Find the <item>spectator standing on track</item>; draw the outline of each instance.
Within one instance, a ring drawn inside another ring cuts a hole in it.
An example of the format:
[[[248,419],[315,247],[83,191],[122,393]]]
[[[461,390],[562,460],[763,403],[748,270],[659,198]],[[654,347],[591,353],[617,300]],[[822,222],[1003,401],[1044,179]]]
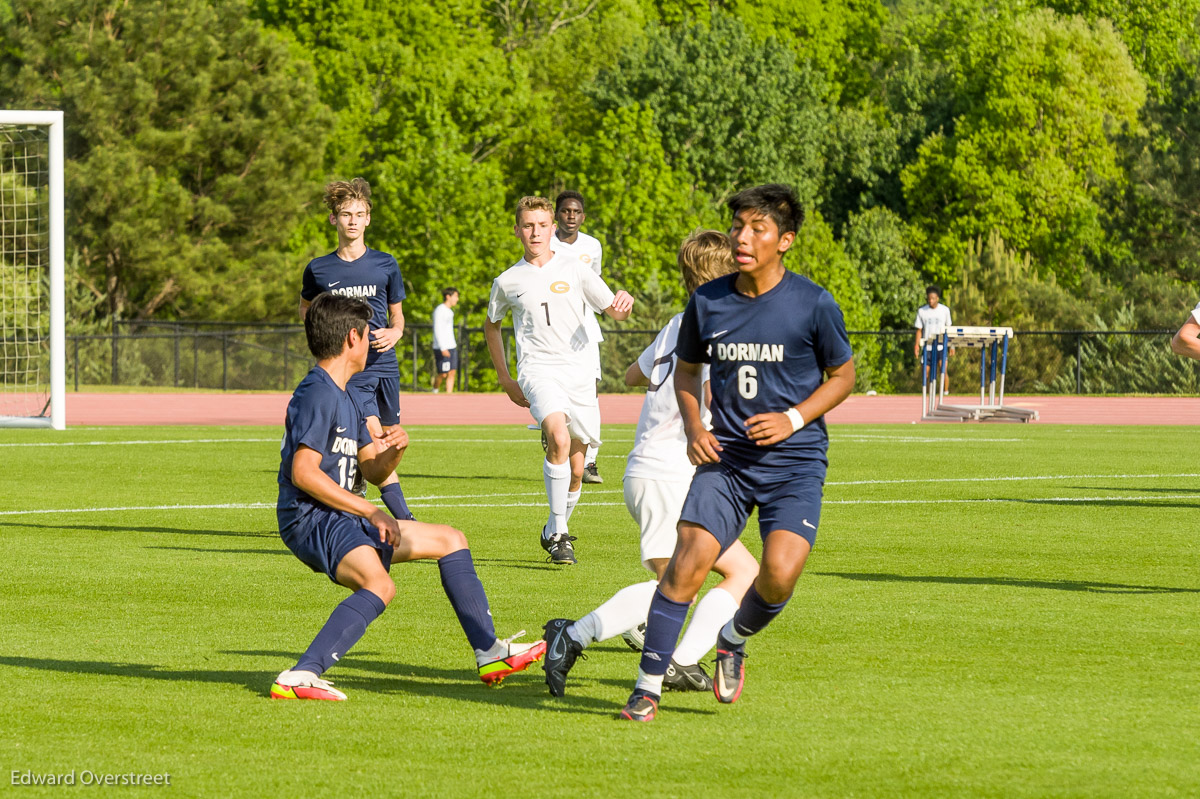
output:
[[[927,303],[918,309],[915,324],[916,332],[914,354],[918,361],[921,362],[921,350],[925,341],[932,341],[952,325],[950,309],[940,302],[942,289],[935,285],[931,285],[926,288]],[[948,370],[943,376],[943,392],[948,394]],[[932,376],[932,383],[936,387],[936,376]],[[954,354],[951,349],[946,355]]]
[[[433,336],[433,345],[436,369],[433,388],[434,394],[444,387],[447,393],[453,393],[455,387],[456,375],[459,365],[459,357],[454,332],[454,316],[453,309],[459,301],[459,291],[453,287],[447,287],[442,290],[443,302],[436,306],[432,314]]]

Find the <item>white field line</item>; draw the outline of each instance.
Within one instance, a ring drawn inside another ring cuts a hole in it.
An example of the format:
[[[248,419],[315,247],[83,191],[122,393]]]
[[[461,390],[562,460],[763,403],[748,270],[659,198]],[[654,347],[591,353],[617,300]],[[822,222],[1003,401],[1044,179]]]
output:
[[[86,446],[180,444],[240,443],[279,443],[281,439],[277,438],[220,438],[186,439],[142,440],[84,441],[76,442],[40,442],[0,443],[0,447],[9,448],[28,448]]]
[[[1200,473],[1176,473],[1174,474],[1092,474],[1017,476],[987,476],[952,478],[921,478],[847,481],[828,481],[825,486],[887,485],[900,484],[946,483],[969,482],[1010,482],[1100,479],[1147,479],[1192,478],[1200,477]]]
[[[1198,499],[1195,494],[1163,494],[1146,496],[1113,496],[1017,498],[933,499],[831,500],[824,500],[824,505],[933,505],[956,504],[1040,504],[1106,502],[1154,502],[1167,500]],[[0,516],[74,514],[101,512],[205,510],[229,510],[270,509],[275,507],[274,503],[223,503],[204,505],[200,504],[144,506],[120,506],[83,508],[0,511]],[[541,508],[545,506],[544,502],[482,503],[436,503],[427,505],[413,502],[413,506],[421,508],[507,508],[522,507]],[[580,506],[624,506],[623,502],[586,502]]]

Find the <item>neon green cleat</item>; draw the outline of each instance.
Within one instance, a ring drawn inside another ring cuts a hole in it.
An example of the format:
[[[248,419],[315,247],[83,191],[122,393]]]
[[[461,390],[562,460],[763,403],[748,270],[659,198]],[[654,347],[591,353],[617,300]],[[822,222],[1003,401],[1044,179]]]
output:
[[[543,639],[530,644],[516,644],[511,641],[526,633],[522,631],[507,639],[500,640],[509,646],[507,656],[486,661],[478,664],[479,678],[490,687],[499,687],[505,678],[511,674],[524,670],[544,656],[546,649],[546,643]]]

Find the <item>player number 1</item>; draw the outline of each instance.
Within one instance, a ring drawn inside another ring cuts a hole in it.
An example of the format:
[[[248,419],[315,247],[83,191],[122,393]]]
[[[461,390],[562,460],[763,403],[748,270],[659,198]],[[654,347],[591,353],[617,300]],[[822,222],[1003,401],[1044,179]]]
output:
[[[547,301],[540,304],[543,308],[545,312],[546,320],[546,324],[549,326],[551,323],[548,305]]]
[[[755,367],[751,365],[742,365],[738,371],[738,389],[741,396],[748,399],[752,399],[757,396],[758,390],[757,371]]]

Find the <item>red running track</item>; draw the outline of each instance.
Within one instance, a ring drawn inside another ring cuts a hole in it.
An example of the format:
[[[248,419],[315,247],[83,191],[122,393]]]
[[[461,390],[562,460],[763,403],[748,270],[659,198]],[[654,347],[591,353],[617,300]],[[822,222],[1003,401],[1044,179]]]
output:
[[[281,425],[290,394],[116,394],[68,393],[67,398],[68,426],[151,425]],[[1010,398],[1010,404],[1039,410],[1041,424],[1166,425],[1200,425],[1200,399],[1181,397],[1106,397],[1038,396]],[[525,424],[532,420],[527,411],[512,404],[504,394],[418,394],[402,394],[402,424],[413,425]],[[855,396],[827,415],[831,424],[911,423],[919,419],[921,402],[919,396]],[[602,418],[609,424],[637,423],[642,395],[601,395]]]

